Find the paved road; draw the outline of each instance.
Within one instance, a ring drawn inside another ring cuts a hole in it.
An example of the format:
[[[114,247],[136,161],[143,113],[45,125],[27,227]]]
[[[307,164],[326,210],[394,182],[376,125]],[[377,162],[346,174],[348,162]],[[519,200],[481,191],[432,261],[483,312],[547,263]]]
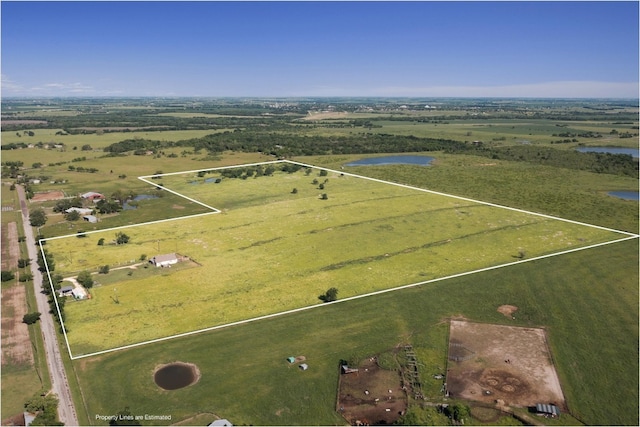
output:
[[[38,311],[42,314],[40,321],[52,386],[52,390],[59,397],[58,415],[60,420],[67,426],[77,426],[78,422],[74,404],[71,395],[66,374],[59,349],[56,332],[58,326],[49,311],[49,306],[46,295],[42,293],[43,274],[39,271],[36,261],[39,249],[35,242],[32,228],[29,223],[29,214],[24,189],[20,184],[15,187],[20,201],[24,230],[28,252],[28,258],[32,259],[31,267]],[[46,283],[48,287],[48,278]]]

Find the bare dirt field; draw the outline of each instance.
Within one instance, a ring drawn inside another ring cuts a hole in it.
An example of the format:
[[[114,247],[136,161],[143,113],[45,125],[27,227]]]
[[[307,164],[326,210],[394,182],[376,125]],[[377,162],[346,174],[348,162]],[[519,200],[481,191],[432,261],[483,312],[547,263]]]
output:
[[[396,371],[385,370],[380,368],[373,358],[360,365],[357,373],[341,374],[339,391],[338,410],[351,425],[357,425],[361,423],[366,425],[393,424],[407,408],[407,397],[401,386],[400,374]]]
[[[1,365],[12,364],[20,365],[33,364],[33,356],[31,344],[29,337],[28,326],[22,322],[22,318],[27,312],[25,287],[21,284],[2,290],[1,342],[2,349],[1,356]]]
[[[491,403],[501,398],[507,405],[523,407],[533,406],[538,403],[552,403],[566,410],[565,401],[556,372],[549,353],[544,329],[472,323],[453,319],[450,326],[449,359],[447,373],[447,389],[452,397]]]
[[[30,201],[35,202],[64,199],[62,198],[66,197],[62,191],[47,191],[49,192],[38,193],[34,194],[34,195]]]
[[[18,230],[16,222],[11,222],[6,224],[2,224],[2,232],[1,243],[2,247],[1,252],[1,266],[2,270],[12,270],[17,268],[19,255],[20,255],[18,239]]]

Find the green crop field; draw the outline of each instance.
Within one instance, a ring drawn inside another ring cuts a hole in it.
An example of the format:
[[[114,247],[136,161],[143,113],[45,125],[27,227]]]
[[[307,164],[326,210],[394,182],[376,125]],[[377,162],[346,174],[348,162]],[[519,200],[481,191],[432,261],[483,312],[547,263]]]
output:
[[[304,168],[294,173],[277,172],[273,175],[244,179],[223,177],[220,183],[209,182],[220,176],[218,171],[203,176],[193,173],[170,175],[157,180],[166,188],[219,209],[220,213],[121,229],[132,238],[127,245],[112,245],[116,230],[99,231],[80,238],[74,236],[50,240],[46,247],[56,258],[56,271],[66,276],[85,270],[96,272],[101,265],[120,266],[130,264],[141,258],[173,252],[186,256],[196,262],[189,268],[165,269],[159,274],[147,274],[136,269],[120,281],[106,280],[104,285],[93,288],[91,300],[66,303],[68,339],[73,356],[78,356],[173,335],[320,304],[318,297],[330,287],[337,287],[341,299],[352,297],[615,240],[626,236],[615,232],[404,187],[333,171],[322,177],[319,169]],[[96,243],[102,238],[107,244],[100,246]],[[324,201],[319,193],[326,193],[329,197]]]

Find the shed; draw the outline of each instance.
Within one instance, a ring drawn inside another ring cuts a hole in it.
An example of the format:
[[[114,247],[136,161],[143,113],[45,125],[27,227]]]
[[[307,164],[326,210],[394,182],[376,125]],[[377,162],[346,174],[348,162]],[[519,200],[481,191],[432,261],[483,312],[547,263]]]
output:
[[[66,296],[72,294],[73,290],[74,290],[74,286],[70,286],[72,285],[68,286],[65,286],[60,288],[59,291],[59,296]]]
[[[157,267],[167,267],[173,264],[178,263],[178,256],[174,253],[169,253],[171,254],[157,255],[153,257],[148,261]]]
[[[93,211],[92,209],[86,208],[71,207],[71,208],[65,210],[66,213],[69,213],[75,211],[79,213],[81,215],[90,215]]]
[[[554,405],[550,404],[542,404],[538,403],[540,404],[536,404],[536,412],[540,415],[549,415],[553,417],[559,417],[560,415],[560,411],[558,407]]]
[[[300,364],[299,367],[301,370],[306,371],[308,369],[308,365],[304,363],[302,364]]]
[[[102,194],[95,192],[88,192],[83,194],[80,196],[84,199],[87,199],[93,201],[102,199],[106,198]]]
[[[290,363],[294,363],[295,361],[295,357],[291,356],[292,357],[288,357],[287,360]]]
[[[91,223],[96,223],[98,222],[98,218],[96,216],[92,215],[84,215],[83,218],[86,222],[87,221]]]

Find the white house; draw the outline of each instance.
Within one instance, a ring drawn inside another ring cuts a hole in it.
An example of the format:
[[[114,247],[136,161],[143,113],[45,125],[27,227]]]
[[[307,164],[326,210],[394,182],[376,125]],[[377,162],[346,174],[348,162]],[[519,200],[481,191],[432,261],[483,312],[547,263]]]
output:
[[[174,264],[177,264],[179,260],[175,253],[170,253],[172,254],[156,255],[148,261],[157,267],[167,267]]]

